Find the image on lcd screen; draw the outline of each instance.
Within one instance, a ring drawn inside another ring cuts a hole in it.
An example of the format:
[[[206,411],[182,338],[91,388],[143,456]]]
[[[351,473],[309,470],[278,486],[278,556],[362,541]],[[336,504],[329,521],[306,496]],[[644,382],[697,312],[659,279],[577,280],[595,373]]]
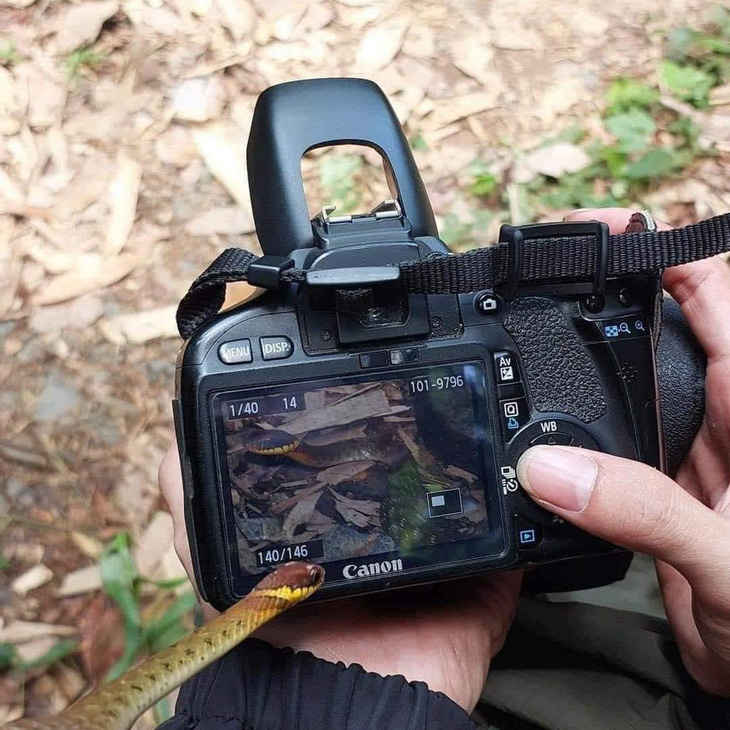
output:
[[[475,383],[483,377],[479,367],[466,365],[433,368],[366,381],[341,379],[331,384],[316,382],[258,391],[256,395],[228,394],[219,401],[240,569],[243,574],[261,573],[279,563],[300,559],[323,563],[398,551],[401,556],[421,548],[469,540],[489,533],[479,426],[476,422],[473,402]]]

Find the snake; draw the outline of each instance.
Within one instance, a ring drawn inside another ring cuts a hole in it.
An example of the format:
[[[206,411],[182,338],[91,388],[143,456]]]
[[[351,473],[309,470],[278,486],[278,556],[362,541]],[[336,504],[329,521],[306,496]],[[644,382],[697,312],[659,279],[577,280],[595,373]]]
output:
[[[254,436],[245,448],[249,453],[266,457],[284,457],[310,467],[326,468],[353,461],[385,461],[385,456],[382,449],[378,449],[372,442],[366,439],[350,439],[325,445],[314,445],[281,429],[270,429]]]
[[[129,730],[140,715],[178,686],[227,653],[264,624],[308,597],[321,586],[325,573],[321,566],[304,563],[289,563],[278,568],[261,580],[247,596],[226,611],[167,649],[161,651],[112,682],[99,687],[59,715],[43,719],[23,719],[2,726],[2,730]]]

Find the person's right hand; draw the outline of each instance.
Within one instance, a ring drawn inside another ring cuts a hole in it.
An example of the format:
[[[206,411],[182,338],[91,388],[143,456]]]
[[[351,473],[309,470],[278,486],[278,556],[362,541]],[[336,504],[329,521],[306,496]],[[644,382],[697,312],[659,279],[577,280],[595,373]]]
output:
[[[674,481],[646,465],[600,453],[565,447],[541,446],[528,450],[518,464],[518,477],[530,496],[545,508],[585,530],[621,546],[654,555],[668,619],[672,625],[686,669],[707,693],[730,697],[730,265],[719,257],[667,270],[663,285],[677,301],[707,355],[705,419]],[[609,224],[613,234],[623,232],[633,211],[621,209],[579,211],[569,216],[569,220],[602,220]]]

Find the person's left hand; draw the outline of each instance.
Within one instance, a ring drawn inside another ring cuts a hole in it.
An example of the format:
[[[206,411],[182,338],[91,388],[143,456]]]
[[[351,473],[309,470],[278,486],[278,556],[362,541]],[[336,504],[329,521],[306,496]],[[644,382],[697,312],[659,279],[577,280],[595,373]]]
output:
[[[442,692],[470,713],[475,707],[486,679],[491,659],[501,648],[514,613],[521,581],[521,573],[513,572],[485,576],[431,586],[302,606],[270,623],[257,633],[258,637],[276,646],[308,651],[323,659],[348,665],[355,663],[381,675],[403,675],[408,681],[424,681],[431,690]],[[192,582],[194,578],[184,522],[182,481],[177,453],[172,448],[165,456],[159,471],[160,487],[172,514],[175,527],[175,547]],[[208,616],[215,611],[207,605]]]

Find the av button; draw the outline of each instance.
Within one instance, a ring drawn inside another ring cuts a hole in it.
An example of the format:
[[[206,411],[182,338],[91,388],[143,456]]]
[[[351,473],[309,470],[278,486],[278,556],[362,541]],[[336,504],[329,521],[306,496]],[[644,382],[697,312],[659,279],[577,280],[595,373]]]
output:
[[[249,363],[253,360],[250,341],[248,338],[224,343],[220,346],[218,352],[220,360],[226,364],[232,364]]]
[[[266,360],[285,359],[291,356],[293,349],[292,341],[288,337],[282,336],[276,336],[272,337],[264,337],[260,338],[260,343],[262,358]]]

